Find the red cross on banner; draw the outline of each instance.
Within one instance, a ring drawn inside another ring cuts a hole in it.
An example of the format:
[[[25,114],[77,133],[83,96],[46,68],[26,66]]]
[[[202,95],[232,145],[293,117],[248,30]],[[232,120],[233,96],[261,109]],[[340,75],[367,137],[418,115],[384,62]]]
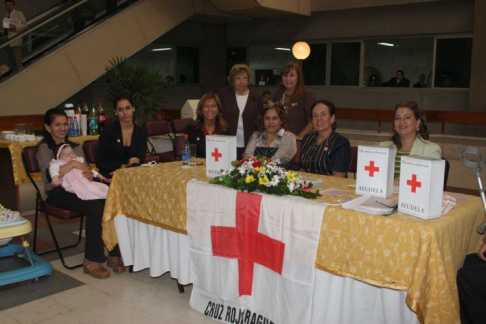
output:
[[[379,172],[379,167],[375,167],[375,163],[374,161],[370,161],[370,165],[369,166],[365,166],[365,171],[368,171],[369,173],[369,177],[374,177],[374,173],[377,172]]]
[[[255,263],[259,264],[274,271],[279,274],[282,273],[285,245],[283,242],[271,238],[258,232],[258,225],[260,217],[260,209],[262,196],[250,193],[238,192],[236,199],[236,227],[215,226],[211,226],[211,236],[213,255],[222,257],[238,259],[239,283],[239,296],[247,295],[252,296],[253,271]]]
[[[222,157],[222,155],[218,150],[218,148],[215,148],[215,151],[210,154],[215,158],[216,163],[217,162],[218,162],[220,157]]]
[[[417,181],[417,176],[416,174],[412,174],[412,178],[411,180],[407,180],[407,185],[410,185],[411,187],[411,191],[412,193],[416,193],[416,187],[421,188],[421,182]]]

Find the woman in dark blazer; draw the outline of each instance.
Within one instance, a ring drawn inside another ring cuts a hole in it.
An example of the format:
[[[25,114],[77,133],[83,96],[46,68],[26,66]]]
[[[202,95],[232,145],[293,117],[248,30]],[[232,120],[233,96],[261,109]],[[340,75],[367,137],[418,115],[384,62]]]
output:
[[[119,117],[115,122],[106,126],[99,138],[99,142],[96,157],[96,165],[102,175],[110,179],[117,169],[140,165],[144,160],[147,150],[147,133],[144,128],[134,123],[133,113],[135,110],[132,99],[129,96],[121,95],[115,98],[114,103],[115,114]]]
[[[251,136],[257,129],[256,120],[263,106],[262,95],[248,88],[250,81],[250,70],[248,66],[244,64],[236,64],[231,69],[227,79],[231,87],[220,89],[217,94],[220,99],[224,113],[224,118],[229,125],[229,135],[237,136],[237,157],[240,159]]]

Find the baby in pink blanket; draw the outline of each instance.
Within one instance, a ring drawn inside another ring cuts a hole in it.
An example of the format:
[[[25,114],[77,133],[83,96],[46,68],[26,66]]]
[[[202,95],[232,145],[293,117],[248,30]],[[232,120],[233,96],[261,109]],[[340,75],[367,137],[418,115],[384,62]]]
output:
[[[83,175],[82,171],[76,168],[73,168],[66,173],[61,178],[59,175],[60,168],[65,164],[74,160],[84,163],[84,159],[75,155],[73,150],[69,144],[61,144],[54,152],[57,159],[51,161],[49,170],[52,180],[52,184],[56,187],[60,185],[67,191],[76,194],[79,198],[83,200],[106,199],[109,187],[102,183],[91,181],[85,177]],[[110,181],[97,172],[93,170],[93,176],[103,181],[108,182]]]

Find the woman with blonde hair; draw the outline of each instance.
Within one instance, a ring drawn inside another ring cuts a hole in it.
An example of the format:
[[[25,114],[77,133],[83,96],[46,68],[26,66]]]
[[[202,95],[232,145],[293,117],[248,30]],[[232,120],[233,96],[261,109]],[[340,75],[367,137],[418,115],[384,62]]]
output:
[[[205,93],[199,101],[196,113],[197,115],[196,124],[186,126],[184,133],[188,135],[188,139],[191,144],[195,144],[196,146],[197,157],[202,158],[206,158],[206,152],[205,139],[206,135],[224,134],[228,134],[228,125],[223,118],[223,109],[219,97],[213,93]]]
[[[231,69],[227,79],[230,86],[219,90],[218,93],[224,112],[225,118],[229,125],[229,135],[235,135],[237,139],[237,157],[240,159],[253,132],[257,130],[255,121],[259,113],[263,106],[262,95],[248,88],[251,74],[249,67],[245,64],[236,64]]]

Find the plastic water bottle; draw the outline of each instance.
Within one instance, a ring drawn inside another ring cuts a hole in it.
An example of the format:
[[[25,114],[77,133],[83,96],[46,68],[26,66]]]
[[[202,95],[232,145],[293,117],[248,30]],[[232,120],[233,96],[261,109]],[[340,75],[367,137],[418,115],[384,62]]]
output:
[[[75,118],[73,118],[73,136],[76,137],[80,136],[80,127],[78,121],[78,120],[75,115]]]
[[[91,109],[89,115],[89,134],[92,135],[97,135],[99,134],[98,129],[98,118],[95,106],[95,104],[92,104]]]
[[[188,139],[188,134],[184,134],[184,139],[182,153],[182,162],[183,166],[188,166],[191,156],[190,143]]]

